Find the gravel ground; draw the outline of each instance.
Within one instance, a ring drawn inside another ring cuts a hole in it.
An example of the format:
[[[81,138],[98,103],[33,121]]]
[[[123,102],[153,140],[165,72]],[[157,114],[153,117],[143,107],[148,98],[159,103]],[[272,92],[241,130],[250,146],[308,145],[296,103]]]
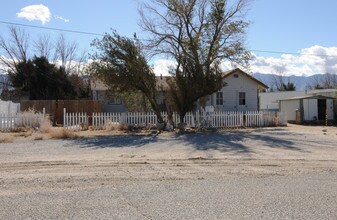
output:
[[[170,133],[143,135],[109,135],[97,136],[84,132],[80,133],[81,138],[62,140],[58,139],[38,140],[33,137],[16,137],[14,143],[0,143],[0,219],[48,219],[52,218],[93,219],[262,219],[337,219],[337,127],[308,127],[291,125],[287,127],[181,134]]]

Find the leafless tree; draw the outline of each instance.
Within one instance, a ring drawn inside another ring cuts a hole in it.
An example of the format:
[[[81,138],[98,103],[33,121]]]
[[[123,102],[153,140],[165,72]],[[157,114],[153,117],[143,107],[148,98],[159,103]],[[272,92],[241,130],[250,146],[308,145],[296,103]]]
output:
[[[276,73],[272,74],[272,83],[271,81],[272,86],[271,87],[275,89],[277,91],[282,91],[283,89],[283,85],[286,83],[287,79],[286,81],[285,71],[284,67],[278,66],[279,67],[275,67],[275,69]]]
[[[22,62],[26,63],[29,58],[29,53],[28,55],[29,47],[29,35],[23,29],[17,28],[13,26],[9,26],[9,35],[8,39],[5,39],[1,34],[0,37],[0,53],[1,51],[0,60],[1,64],[0,65],[1,70],[5,72],[12,71],[16,71],[16,65],[18,62]]]
[[[37,40],[33,41],[33,47],[31,52],[35,55],[39,57],[46,57],[50,61],[55,64],[59,63],[66,70],[67,74],[80,74],[83,68],[84,63],[87,57],[86,55],[86,51],[80,51],[78,44],[74,41],[71,42],[67,40],[64,34],[60,34],[58,38],[53,41],[50,35],[44,35],[40,36]],[[9,30],[9,35],[7,39],[0,35],[0,66],[1,70],[5,72],[12,71],[16,71],[15,66],[20,62],[26,63],[27,60],[33,58],[30,54],[30,41],[29,34],[22,29],[10,25]]]
[[[51,39],[50,35],[43,35],[39,37],[38,40],[34,41],[34,49],[35,55],[42,57],[42,56],[48,58],[48,60],[52,60],[51,58],[53,51],[53,43]]]
[[[73,62],[76,58],[76,54],[78,49],[78,44],[75,42],[67,42],[65,36],[62,34],[61,33],[57,39],[56,38],[55,45],[55,51],[54,62],[59,61],[61,66],[67,70],[67,73],[73,72]]]
[[[317,75],[314,77],[314,81],[312,85],[311,84],[310,89],[336,89],[337,87],[337,74],[327,73],[323,75]]]
[[[248,0],[237,0],[233,1],[225,0],[149,0],[149,2],[143,4],[140,10],[141,19],[140,24],[143,29],[151,34],[151,38],[148,45],[151,50],[153,55],[161,54],[165,54],[176,61],[177,65],[172,73],[171,93],[177,104],[177,109],[182,120],[187,111],[191,111],[197,100],[203,96],[212,94],[222,86],[222,72],[220,66],[224,60],[230,61],[241,64],[246,64],[250,54],[244,48],[244,34],[248,23],[243,20],[245,10],[249,2]]]

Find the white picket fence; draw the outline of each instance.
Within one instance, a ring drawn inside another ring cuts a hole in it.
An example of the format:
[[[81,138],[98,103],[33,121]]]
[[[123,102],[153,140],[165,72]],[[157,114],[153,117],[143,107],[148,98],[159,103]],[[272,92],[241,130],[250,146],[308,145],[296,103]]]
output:
[[[64,110],[64,116],[63,127],[67,129],[78,130],[83,129],[88,126],[88,117],[86,113],[67,113],[65,109]]]
[[[252,127],[282,126],[287,124],[286,114],[281,112],[261,112],[257,111],[245,112],[201,112],[197,111],[196,113],[187,113],[184,119],[184,123],[189,127],[220,128],[229,128]],[[157,117],[154,112],[125,112],[121,113],[93,113],[91,119],[91,124],[94,129],[104,129],[110,126],[125,125],[129,125],[137,127],[146,127],[148,128],[156,126],[157,122]],[[64,127],[68,129],[73,129],[78,130],[89,125],[89,116],[85,113],[67,113],[64,109]],[[173,123],[176,125],[180,123],[180,119],[178,113],[173,113]],[[165,121],[168,121],[168,116],[167,112],[161,112],[162,116]]]
[[[41,113],[24,112],[20,113],[8,113],[10,114],[4,113],[0,113],[0,131],[2,132],[6,132],[13,131],[21,127],[27,127],[34,128],[34,129],[39,127],[39,125],[43,124],[45,119],[45,110]]]

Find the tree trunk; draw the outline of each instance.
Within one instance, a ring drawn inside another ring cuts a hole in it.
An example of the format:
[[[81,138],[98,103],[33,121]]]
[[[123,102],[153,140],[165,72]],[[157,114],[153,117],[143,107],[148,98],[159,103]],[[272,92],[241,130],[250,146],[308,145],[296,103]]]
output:
[[[155,113],[156,114],[158,123],[165,123],[161,114],[161,112],[157,104],[154,100],[151,100],[149,99],[151,106]]]
[[[182,113],[179,114],[180,119],[180,123],[184,123],[184,117],[185,119],[186,112]]]

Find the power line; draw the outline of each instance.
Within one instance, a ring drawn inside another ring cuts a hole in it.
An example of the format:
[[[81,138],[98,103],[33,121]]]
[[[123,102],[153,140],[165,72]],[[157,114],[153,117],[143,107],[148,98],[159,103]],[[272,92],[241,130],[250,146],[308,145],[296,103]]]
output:
[[[105,35],[101,34],[90,32],[81,31],[66,29],[55,28],[49,27],[44,27],[33,25],[24,24],[9,22],[4,21],[0,21],[0,23],[10,25],[21,26],[35,28],[50,30],[60,31],[73,33],[82,34],[98,36],[103,36]]]
[[[81,34],[97,36],[104,36],[104,34],[100,34],[91,32],[82,31],[66,29],[57,28],[49,27],[44,27],[33,25],[24,24],[12,22],[2,21],[0,19],[0,23],[10,25],[20,26],[34,28],[42,29],[59,31],[66,32]],[[333,55],[317,54],[310,54],[294,52],[279,51],[265,50],[252,49],[248,51],[255,52],[265,53],[278,54],[282,54],[301,55],[313,56],[324,57],[337,57],[337,56]],[[142,40],[147,40],[145,39],[139,39]]]

